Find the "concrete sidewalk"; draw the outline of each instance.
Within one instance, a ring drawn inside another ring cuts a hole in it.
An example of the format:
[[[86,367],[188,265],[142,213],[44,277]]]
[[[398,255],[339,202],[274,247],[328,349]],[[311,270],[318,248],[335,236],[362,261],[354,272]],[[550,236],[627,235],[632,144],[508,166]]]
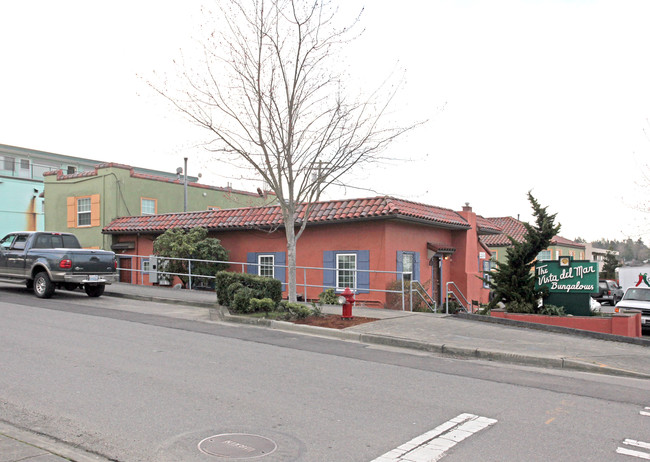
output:
[[[486,317],[470,315],[463,317],[429,313],[418,313],[379,309],[353,307],[353,315],[379,319],[377,321],[339,330],[300,325],[284,322],[235,316],[215,305],[216,297],[214,292],[177,289],[162,287],[116,284],[106,287],[105,295],[188,305],[211,309],[211,320],[257,324],[266,327],[370,343],[417,349],[456,357],[480,359],[543,367],[569,369],[650,379],[650,338],[635,340],[611,335],[590,333],[569,329],[547,328],[537,325],[532,328],[480,321]],[[333,314],[341,314],[341,306],[324,306],[323,312]]]

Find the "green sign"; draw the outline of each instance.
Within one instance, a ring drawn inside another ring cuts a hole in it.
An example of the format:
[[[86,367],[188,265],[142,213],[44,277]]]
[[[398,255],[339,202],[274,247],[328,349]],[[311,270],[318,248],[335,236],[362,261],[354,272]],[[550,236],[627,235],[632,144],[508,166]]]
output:
[[[594,262],[579,260],[572,260],[567,257],[562,257],[558,260],[536,262],[535,267],[535,288],[547,287],[550,293],[560,293],[581,294],[598,292],[598,264]]]

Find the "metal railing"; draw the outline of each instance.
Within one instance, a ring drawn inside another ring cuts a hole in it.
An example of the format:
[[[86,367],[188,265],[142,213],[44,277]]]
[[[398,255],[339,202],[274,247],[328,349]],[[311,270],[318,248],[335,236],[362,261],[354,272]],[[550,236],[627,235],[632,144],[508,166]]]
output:
[[[170,285],[173,281],[173,276],[186,277],[188,289],[196,287],[195,280],[198,279],[210,281],[217,278],[213,275],[198,274],[192,272],[192,264],[202,263],[227,265],[231,267],[241,267],[241,273],[246,273],[248,267],[272,266],[274,270],[278,268],[283,270],[288,268],[288,265],[267,265],[259,263],[193,259],[165,257],[154,255],[144,255],[122,254],[118,256],[118,271],[147,275],[151,278],[151,274],[155,274],[155,280],[161,285]],[[409,299],[409,311],[413,309],[412,291],[410,285],[404,282],[413,276],[410,272],[354,269],[356,270],[345,270],[354,273],[356,282],[358,273],[381,274],[391,274],[401,278],[401,290],[379,289],[370,287],[364,288],[363,292],[393,293],[401,295],[401,303],[402,311],[406,311],[406,296],[408,291]],[[336,271],[336,269],[319,267],[296,266],[296,274],[302,271],[302,282],[297,284],[297,288],[303,288],[303,300],[307,300],[308,287],[324,290],[329,289],[339,289],[335,286],[309,283],[307,275],[308,271]],[[187,272],[183,274],[164,270],[165,261],[182,261],[187,262]],[[121,262],[124,258],[136,263],[136,268],[122,267]],[[151,258],[155,258],[156,269],[152,269],[150,265]],[[148,262],[148,269],[143,269],[142,262]],[[288,282],[282,282],[283,290],[288,286]],[[144,285],[144,280],[141,276],[139,283]],[[355,293],[359,293],[358,287],[352,289]],[[198,287],[205,287],[207,284],[199,284]],[[422,291],[426,293],[423,287],[418,284]],[[418,296],[424,297],[417,289]],[[412,284],[418,281],[411,281]]]
[[[412,294],[416,293],[420,299],[426,306],[429,310],[435,313],[437,312],[437,304],[433,299],[426,291],[419,281],[411,281],[410,287],[411,297],[411,312],[413,308]],[[416,286],[414,291],[413,286]]]
[[[467,311],[472,312],[472,308],[470,303],[467,300],[458,287],[454,282],[450,281],[446,283],[446,293],[445,298],[446,310],[446,314],[450,313],[449,312],[449,295],[451,294]],[[449,290],[450,284],[454,287],[458,293]],[[464,300],[464,305],[462,304]]]

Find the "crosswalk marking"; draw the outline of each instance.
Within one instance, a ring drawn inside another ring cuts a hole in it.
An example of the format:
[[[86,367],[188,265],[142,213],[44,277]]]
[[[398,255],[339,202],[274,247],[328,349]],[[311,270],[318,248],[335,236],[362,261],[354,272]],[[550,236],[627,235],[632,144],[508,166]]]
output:
[[[646,460],[650,460],[650,453],[643,452],[636,450],[627,449],[627,448],[618,447],[616,451],[617,453],[631,456]],[[622,442],[626,445],[644,449],[650,449],[650,443],[648,443],[630,439],[627,439]]]
[[[472,414],[464,413],[442,424],[425,434],[421,435],[373,460],[372,462],[432,462],[440,460],[450,448],[477,432],[498,422],[497,420]]]

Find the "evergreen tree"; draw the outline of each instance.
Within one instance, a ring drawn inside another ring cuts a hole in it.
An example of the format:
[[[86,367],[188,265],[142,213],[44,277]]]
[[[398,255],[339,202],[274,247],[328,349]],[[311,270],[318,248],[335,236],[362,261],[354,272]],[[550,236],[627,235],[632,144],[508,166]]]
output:
[[[178,228],[169,229],[163,234],[156,238],[153,245],[154,252],[161,257],[166,257],[170,259],[160,258],[159,263],[159,268],[161,272],[176,273],[185,289],[189,280],[188,276],[177,274],[188,274],[190,269],[187,259],[220,261],[224,262],[228,260],[230,254],[221,244],[219,239],[207,237],[208,233],[206,229],[201,227],[196,227],[189,230]],[[193,262],[191,266],[192,275],[214,276],[219,271],[227,269],[228,265],[224,263]],[[210,281],[205,278],[196,278],[193,280],[204,281]]]
[[[613,251],[613,247],[610,246],[604,260],[603,268],[601,274],[603,278],[608,279],[614,279],[616,276],[615,269],[620,266],[620,264],[617,258],[612,251]]]
[[[528,310],[535,312],[537,310],[536,301],[543,293],[534,289],[534,275],[533,268],[537,255],[543,250],[548,248],[553,237],[557,235],[560,229],[560,224],[555,224],[556,214],[550,215],[547,211],[547,207],[542,207],[529,191],[528,199],[533,209],[535,219],[535,226],[525,223],[526,232],[522,242],[518,242],[512,237],[508,236],[512,244],[506,251],[506,261],[497,265],[496,270],[491,273],[491,277],[488,283],[493,292],[493,298],[488,308],[494,308],[499,301],[521,307],[526,306]]]

